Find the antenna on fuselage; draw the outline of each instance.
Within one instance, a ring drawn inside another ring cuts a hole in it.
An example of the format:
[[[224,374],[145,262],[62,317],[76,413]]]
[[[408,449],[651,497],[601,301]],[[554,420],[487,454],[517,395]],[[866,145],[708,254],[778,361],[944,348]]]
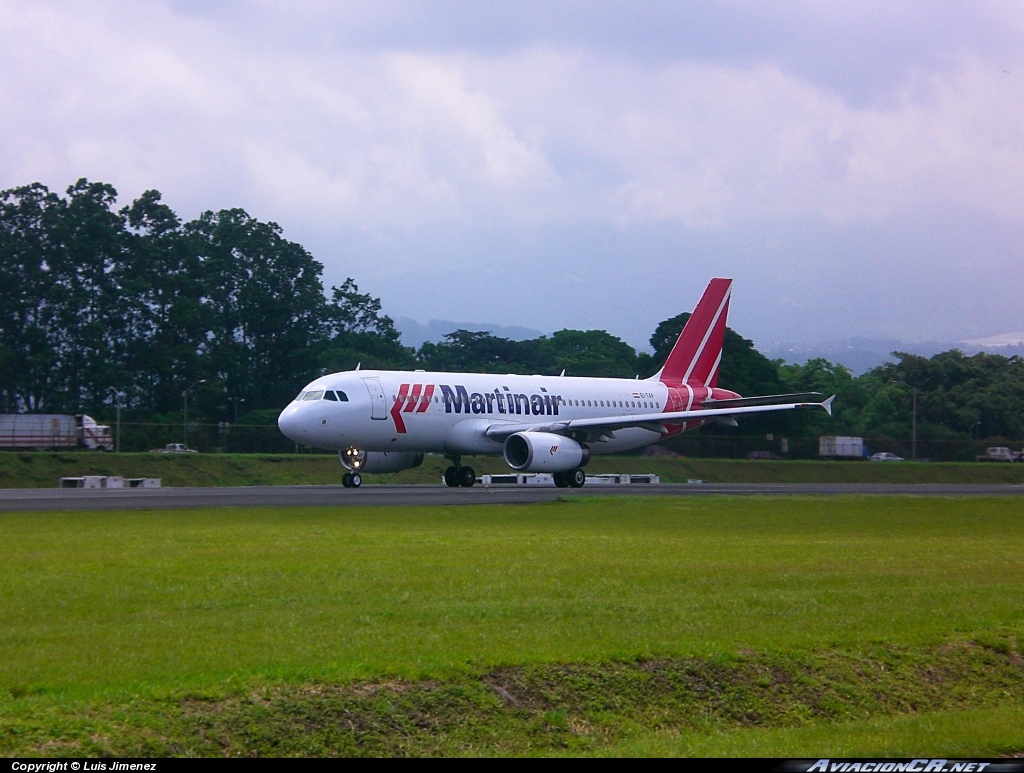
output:
[[[560,377],[564,377],[565,375],[565,369],[563,368],[560,374]]]
[[[358,362],[354,369],[355,371],[359,371],[361,366],[361,362],[362,361]]]

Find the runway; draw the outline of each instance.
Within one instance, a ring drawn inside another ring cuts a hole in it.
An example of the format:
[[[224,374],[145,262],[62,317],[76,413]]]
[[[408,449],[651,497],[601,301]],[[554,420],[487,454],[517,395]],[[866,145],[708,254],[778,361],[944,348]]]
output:
[[[521,504],[553,501],[559,498],[626,496],[696,496],[851,495],[988,496],[1019,496],[1024,494],[1024,486],[989,484],[704,484],[618,485],[595,485],[577,489],[559,489],[552,486],[527,486],[505,485],[464,489],[450,489],[440,485],[365,485],[358,489],[347,489],[339,485],[226,487],[195,487],[113,490],[97,489],[0,489],[0,512],[27,511],[113,509],[153,509],[226,506],[243,507],[290,506],[444,505]]]

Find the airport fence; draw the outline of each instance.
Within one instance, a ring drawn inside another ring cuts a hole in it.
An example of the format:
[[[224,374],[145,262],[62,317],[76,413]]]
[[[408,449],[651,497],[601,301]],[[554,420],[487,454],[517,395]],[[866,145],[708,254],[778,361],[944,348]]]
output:
[[[777,435],[744,435],[695,431],[665,441],[659,445],[671,452],[687,457],[741,459],[745,458],[818,459],[819,437],[784,437]],[[188,446],[204,453],[331,453],[296,444],[282,435],[275,423],[190,422],[187,434]],[[948,438],[941,439],[919,438],[917,442],[917,457],[922,460],[945,461],[972,461],[990,446],[1006,446],[1020,452],[1024,442],[997,438],[978,439]],[[185,427],[179,422],[121,422],[121,450],[134,452],[158,449],[169,443],[186,443]],[[864,439],[870,453],[886,451],[908,459],[912,458],[912,439],[908,437],[869,437]]]
[[[819,437],[789,437],[758,435],[706,434],[698,431],[665,441],[661,445],[673,452],[685,456],[704,458],[742,458],[819,459]],[[1005,446],[1019,452],[1024,446],[1024,441],[996,437],[979,439],[959,438],[917,438],[917,460],[938,461],[973,461],[991,446]],[[867,436],[864,441],[869,453],[888,452],[909,460],[913,458],[914,439],[907,437]]]

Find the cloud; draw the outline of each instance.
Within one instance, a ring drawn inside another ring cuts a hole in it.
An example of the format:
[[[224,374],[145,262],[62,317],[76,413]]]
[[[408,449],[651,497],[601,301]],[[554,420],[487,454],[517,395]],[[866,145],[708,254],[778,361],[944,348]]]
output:
[[[1024,212],[1024,95],[1021,78],[965,58],[945,73],[914,72],[897,86],[898,96],[882,105],[852,105],[843,96],[766,63],[745,66],[682,61],[648,65],[579,49],[530,48],[498,54],[251,48],[218,30],[217,21],[137,6],[126,20],[113,11],[58,10],[30,3],[9,16],[3,30],[5,162],[10,184],[38,175],[110,179],[134,192],[157,183],[195,206],[228,205],[229,192],[244,188],[249,205],[284,215],[369,227],[415,227],[428,223],[488,221],[510,223],[675,221],[684,226],[719,226],[751,218],[812,216],[837,221],[892,217],[912,207],[955,204],[1018,219]]]
[[[0,187],[41,180],[59,189],[81,176],[114,183],[126,199],[155,186],[183,216],[234,205],[285,225],[289,236],[317,247],[330,272],[339,253],[326,246],[344,239],[364,246],[378,278],[409,279],[412,267],[464,265],[518,242],[542,255],[550,270],[608,304],[620,293],[610,249],[590,248],[586,273],[571,242],[636,246],[649,270],[684,243],[702,244],[704,263],[776,286],[779,299],[826,292],[821,285],[784,286],[784,277],[830,260],[863,298],[891,275],[894,235],[917,251],[899,255],[899,264],[923,267],[951,287],[962,268],[953,252],[938,258],[927,233],[954,211],[965,234],[1024,219],[1024,15],[1016,5],[993,4],[966,16],[959,5],[783,3],[773,10],[723,1],[681,10],[676,4],[576,3],[525,3],[506,8],[454,3],[312,4],[5,2],[0,25]],[[851,228],[872,257],[821,255],[822,244],[840,244]],[[512,317],[525,312],[521,304],[493,320],[549,327],[575,323]],[[454,303],[456,290],[442,282],[436,289],[438,303]],[[559,246],[546,250],[534,242],[553,233]],[[900,325],[897,314],[877,317],[879,327]],[[423,308],[422,315],[446,316],[444,308]],[[999,268],[998,246],[984,265]],[[927,231],[905,234],[904,222]],[[777,250],[771,232],[786,234]]]

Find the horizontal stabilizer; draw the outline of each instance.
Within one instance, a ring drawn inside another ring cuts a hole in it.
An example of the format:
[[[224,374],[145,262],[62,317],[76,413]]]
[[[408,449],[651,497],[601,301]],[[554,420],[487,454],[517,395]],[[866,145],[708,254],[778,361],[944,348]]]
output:
[[[753,397],[724,399],[709,399],[702,401],[701,405],[707,408],[733,408],[780,404],[787,403],[818,402],[822,400],[823,394],[816,392],[757,396]]]

